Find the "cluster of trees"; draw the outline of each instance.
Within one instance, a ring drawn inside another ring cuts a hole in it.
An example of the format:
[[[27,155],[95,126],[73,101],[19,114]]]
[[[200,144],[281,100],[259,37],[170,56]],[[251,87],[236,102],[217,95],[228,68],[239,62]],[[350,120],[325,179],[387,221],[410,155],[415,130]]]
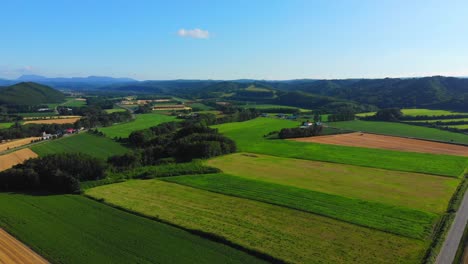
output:
[[[356,120],[355,119],[355,114],[353,111],[347,110],[349,111],[342,111],[335,114],[330,114],[328,117],[328,122],[348,121]]]
[[[104,178],[104,172],[105,166],[97,159],[83,154],[75,153],[69,153],[67,154],[56,154],[34,159],[27,160],[25,163],[21,164],[0,173],[0,190],[5,191],[47,191],[57,193],[76,193],[80,191],[80,181],[96,180]]]
[[[186,162],[194,159],[207,158],[230,153],[235,152],[236,148],[235,142],[218,133],[217,129],[213,129],[199,123],[173,122],[169,122],[144,130],[132,132],[128,140],[129,145],[134,146],[134,151],[123,155],[114,156],[109,158],[108,162],[116,168],[121,170],[141,166],[154,165],[169,162]]]
[[[280,139],[295,138],[305,137],[316,136],[320,135],[322,133],[323,127],[322,125],[318,125],[314,124],[306,128],[300,128],[302,127],[294,128],[286,128],[281,130],[278,135]]]
[[[41,136],[43,132],[50,134],[59,134],[66,129],[71,126],[68,124],[34,124],[20,125],[19,123],[15,123],[12,127],[3,129],[0,130],[0,140],[13,139],[32,137],[36,137]]]
[[[144,104],[146,105],[139,105],[137,109],[135,111],[136,114],[138,114],[151,113],[152,111],[152,107],[148,104]]]
[[[48,105],[17,105],[7,104],[2,106],[6,109],[5,111],[11,114],[24,113],[35,112],[39,109],[44,108],[42,109],[49,108]],[[48,112],[53,112],[53,109],[49,109],[51,110],[45,111]]]
[[[453,114],[449,115],[434,115],[430,116],[426,115],[408,116],[403,116],[399,119],[402,121],[409,121],[426,120],[430,120],[449,119],[457,119],[468,118],[468,115],[466,114]]]
[[[372,116],[361,118],[366,120],[381,121],[388,121],[392,122],[399,121],[403,116],[403,115],[402,111],[398,108],[385,108],[387,109],[382,109],[376,112],[376,114]]]
[[[14,122],[21,121],[23,118],[21,116],[11,115],[1,115],[0,113],[0,122]]]

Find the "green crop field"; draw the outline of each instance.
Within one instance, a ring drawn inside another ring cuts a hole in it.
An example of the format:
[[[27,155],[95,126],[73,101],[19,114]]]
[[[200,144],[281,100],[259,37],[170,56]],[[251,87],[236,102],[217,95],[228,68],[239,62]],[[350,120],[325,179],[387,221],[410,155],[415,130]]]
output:
[[[126,109],[122,108],[114,108],[112,109],[106,109],[105,112],[110,113],[119,112],[123,112],[127,111]]]
[[[53,263],[159,263],[261,263],[263,262],[245,253],[227,246],[207,240],[170,226],[118,210],[81,196],[69,195],[34,196],[18,194],[0,193],[0,226],[34,249],[38,253]]]
[[[434,128],[422,127],[408,124],[389,122],[363,121],[358,120],[353,121],[349,121],[329,123],[329,126],[343,129],[350,130],[374,133],[406,137],[410,137],[431,140],[460,143],[468,145],[468,135],[441,130]]]
[[[463,157],[419,153],[401,152],[388,150],[341,146],[299,142],[287,140],[273,140],[262,137],[272,131],[276,131],[286,127],[297,127],[299,122],[278,119],[266,118],[258,118],[244,122],[230,123],[214,126],[222,133],[236,141],[237,145],[239,151],[292,158],[322,161],[394,170],[425,173],[448,176],[459,177],[463,174],[468,165],[468,160]]]
[[[253,180],[222,174],[204,174],[206,175],[188,176],[183,176],[166,178],[165,181],[173,182],[205,190],[219,193],[283,206],[329,217],[339,220],[396,234],[419,239],[426,239],[431,233],[432,227],[438,217],[434,214],[428,213],[405,208],[370,202],[358,199],[352,199],[303,189],[299,188]]]
[[[189,107],[196,108],[200,111],[207,111],[214,110],[214,108],[210,106],[206,105],[202,103],[193,103],[188,105]]]
[[[71,152],[74,153],[78,152],[83,153],[102,159],[106,159],[110,156],[115,155],[122,154],[128,151],[128,149],[110,139],[93,135],[86,133],[82,133],[78,135],[67,136],[59,139],[48,141],[32,146],[31,149],[40,156],[51,154]]]
[[[441,110],[421,109],[402,109],[403,114],[409,116],[434,116],[453,115],[464,114],[468,114],[468,113],[456,112],[449,111],[445,110]],[[362,113],[356,115],[361,117],[374,115],[377,112],[368,112],[366,113]]]
[[[11,127],[13,124],[14,123],[9,122],[11,123],[0,123],[0,129],[7,128]]]
[[[86,101],[80,100],[75,100],[78,98],[71,97],[67,97],[65,102],[59,105],[61,105],[71,107],[76,107],[85,106],[87,104]]]
[[[452,125],[448,126],[451,127],[461,129],[468,129],[468,124],[464,124],[466,125]]]
[[[215,158],[207,161],[207,165],[221,169],[225,173],[250,179],[282,184],[305,189],[347,197],[411,208],[434,213],[442,213],[446,211],[448,203],[461,180],[457,179],[424,174],[395,171],[341,164],[285,158],[255,154],[236,153]]]
[[[217,235],[244,247],[258,251],[289,262],[298,263],[313,263],[320,259],[322,263],[415,263],[420,262],[428,245],[427,241],[417,240],[355,225],[325,217],[265,203],[227,196],[158,180],[132,180],[122,183],[102,186],[86,190],[87,194],[99,199],[105,199],[105,202],[116,205],[187,228]]]
[[[149,113],[151,114],[140,114],[136,115],[136,119],[132,121],[124,123],[118,124],[109,127],[105,127],[98,129],[102,132],[108,137],[112,138],[117,137],[127,138],[133,131],[145,129],[162,123],[176,120],[176,116],[168,116],[168,115]]]

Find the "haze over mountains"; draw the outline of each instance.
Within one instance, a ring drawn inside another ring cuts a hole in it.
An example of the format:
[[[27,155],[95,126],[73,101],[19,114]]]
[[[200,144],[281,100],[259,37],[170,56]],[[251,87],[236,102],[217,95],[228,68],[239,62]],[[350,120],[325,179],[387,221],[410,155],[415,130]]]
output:
[[[437,76],[417,78],[352,79],[320,80],[306,79],[275,81],[242,79],[229,81],[217,80],[157,80],[139,81],[129,78],[117,78],[96,76],[65,78],[51,78],[35,75],[24,75],[15,80],[0,80],[0,86],[6,86],[21,82],[35,82],[61,90],[125,93],[144,94],[174,94],[193,99],[219,98],[249,100],[254,102],[273,103],[309,108],[314,108],[333,103],[355,103],[383,108],[392,107],[421,107],[460,110],[468,110],[468,79],[461,78]],[[261,90],[246,90],[251,85]]]

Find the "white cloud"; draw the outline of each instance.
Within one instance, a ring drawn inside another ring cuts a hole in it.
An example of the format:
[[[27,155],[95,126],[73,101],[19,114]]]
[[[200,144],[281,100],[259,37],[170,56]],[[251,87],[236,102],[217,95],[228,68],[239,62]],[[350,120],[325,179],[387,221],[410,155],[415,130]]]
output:
[[[182,29],[178,30],[177,34],[181,37],[188,37],[202,39],[206,39],[210,37],[210,33],[206,30],[198,29],[200,28],[196,28],[194,29],[189,30],[185,29]]]

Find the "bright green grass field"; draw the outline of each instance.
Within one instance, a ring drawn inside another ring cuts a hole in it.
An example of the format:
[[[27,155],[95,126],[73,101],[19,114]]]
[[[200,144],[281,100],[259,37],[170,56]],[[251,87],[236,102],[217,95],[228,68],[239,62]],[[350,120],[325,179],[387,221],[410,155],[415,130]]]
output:
[[[86,101],[78,100],[75,99],[77,98],[68,97],[64,103],[60,104],[61,105],[71,107],[76,107],[85,106],[87,104]]]
[[[357,120],[353,121],[349,121],[329,123],[328,126],[349,130],[360,131],[374,133],[397,136],[408,137],[440,141],[460,143],[468,145],[468,135],[446,131],[438,129],[393,122],[386,122],[366,121]]]
[[[419,153],[401,152],[388,150],[329,145],[313,143],[305,143],[288,140],[272,140],[263,138],[263,136],[272,131],[278,131],[282,128],[289,127],[297,127],[300,123],[292,121],[268,118],[258,118],[244,122],[229,123],[215,126],[220,132],[236,141],[237,145],[239,151],[263,154],[291,158],[322,161],[394,170],[425,173],[448,176],[459,177],[464,173],[465,169],[468,165],[468,161],[465,157]]]
[[[113,109],[106,109],[105,112],[109,113],[120,112],[124,112],[128,110],[121,108],[115,108]]]
[[[445,110],[441,110],[421,109],[402,109],[403,114],[409,116],[434,116],[453,115],[464,114],[468,114],[468,113],[456,112],[449,111]],[[364,117],[367,116],[371,116],[375,114],[377,112],[368,112],[366,113],[361,113],[356,115],[359,116]]]
[[[100,159],[106,159],[110,156],[127,153],[128,149],[110,139],[93,135],[86,133],[82,133],[78,135],[67,136],[59,139],[48,141],[32,146],[31,149],[40,156],[44,156],[49,154],[62,153],[84,153]]]
[[[399,236],[296,210],[260,202],[228,196],[184,186],[159,180],[132,180],[122,183],[102,186],[86,190],[86,194],[98,198],[103,198],[106,202],[164,220],[189,229],[198,230],[217,235],[244,247],[264,253],[291,263],[316,263],[319,259],[321,263],[416,263],[420,262],[429,243],[423,241]]]
[[[7,128],[11,127],[13,124],[14,123],[9,122],[11,123],[0,123],[0,129]]]
[[[67,263],[71,264],[90,263],[235,263],[264,263],[257,259],[240,251],[227,246],[204,239],[168,225],[130,214],[94,201],[83,196],[69,195],[33,196],[18,194],[0,193],[0,226],[28,245],[38,253],[53,263]]]
[[[466,125],[451,125],[450,127],[461,129],[468,129],[468,124],[464,124]]]
[[[205,190],[238,197],[274,204],[304,211],[333,218],[339,220],[362,226],[369,227],[388,232],[413,238],[424,239],[428,238],[437,219],[437,215],[420,211],[357,199],[352,199],[304,189],[260,181],[246,179],[225,174],[207,174],[203,175],[182,176],[166,178],[165,181],[173,182]]]
[[[211,159],[205,162],[209,166],[219,168],[225,173],[249,179],[281,184],[330,194],[399,206],[435,213],[444,213],[452,196],[460,182],[459,178],[443,177],[424,174],[395,171],[349,165],[278,157],[256,154],[236,153]]]
[[[99,130],[104,133],[108,137],[112,138],[117,137],[127,138],[133,131],[145,129],[163,123],[176,120],[176,116],[171,116],[159,114],[149,113],[151,114],[140,114],[136,115],[136,119],[132,121],[124,123],[118,124],[112,126],[100,128]]]

